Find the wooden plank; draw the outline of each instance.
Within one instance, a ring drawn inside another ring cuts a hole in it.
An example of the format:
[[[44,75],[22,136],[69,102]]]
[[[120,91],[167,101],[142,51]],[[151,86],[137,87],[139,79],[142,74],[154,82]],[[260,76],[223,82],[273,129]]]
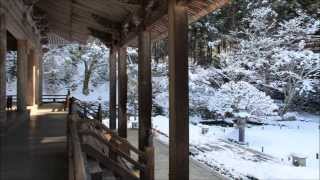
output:
[[[1,7],[2,5],[0,4],[0,135],[1,133],[1,127],[5,125],[7,119],[6,116],[6,112],[5,107],[6,109],[6,62],[7,42],[7,35],[6,18],[5,13]],[[1,1],[0,2],[1,3],[2,3]]]
[[[189,107],[188,100],[188,28],[187,7],[176,0],[169,0],[168,3],[169,27],[169,95],[169,109],[170,113],[169,134],[169,179],[172,180],[180,179],[187,180],[189,179],[189,120],[188,111]]]
[[[127,47],[121,47],[119,50],[119,55],[118,74],[118,100],[118,104],[119,102],[118,109],[118,132],[120,137],[127,138]]]
[[[28,52],[28,44],[26,40],[18,40],[18,44],[17,61],[17,110],[21,112],[27,111],[26,110],[26,90],[27,72]]]
[[[117,87],[116,82],[117,84],[117,80],[116,75],[117,77],[116,70],[117,66],[116,47],[111,47],[113,48],[110,48],[109,67],[109,80],[110,84],[109,97],[109,109],[110,113],[109,122],[109,128],[115,130],[116,128],[116,103]]]

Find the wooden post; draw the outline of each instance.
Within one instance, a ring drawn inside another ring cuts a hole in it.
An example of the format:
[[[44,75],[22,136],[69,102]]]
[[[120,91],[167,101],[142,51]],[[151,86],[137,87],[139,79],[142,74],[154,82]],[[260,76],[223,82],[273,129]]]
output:
[[[65,101],[64,107],[64,111],[66,111],[66,110],[69,106],[69,98],[71,94],[69,89],[68,89]]]
[[[119,51],[119,55],[118,74],[118,100],[118,105],[119,103],[118,110],[118,132],[119,136],[123,138],[127,138],[127,90],[127,48],[125,47],[121,47]]]
[[[143,176],[139,176],[144,180],[154,180],[154,147],[147,147],[145,148],[146,162],[146,168],[144,174],[143,172]]]
[[[169,109],[170,113],[169,136],[169,180],[176,180],[180,179],[187,180],[189,179],[189,116],[188,112],[189,108],[188,101],[188,28],[187,7],[182,2],[178,2],[178,0],[169,0],[168,3],[169,28],[168,32],[169,38]]]
[[[38,83],[39,83],[38,88],[39,88],[38,93],[39,101],[39,105],[42,101],[43,85],[43,58],[42,60],[43,56],[43,55],[41,51],[39,51],[39,57],[38,55],[39,60],[38,58],[39,64],[38,72],[39,76],[38,74],[39,78]]]
[[[7,42],[7,35],[6,22],[6,18],[5,14],[4,9],[1,8],[1,4],[0,7],[0,128],[6,124],[7,117],[6,116],[6,109],[5,111],[6,105],[6,60]]]
[[[152,92],[151,69],[151,41],[150,32],[143,30],[139,34],[138,38],[139,52],[138,77],[138,84],[139,114],[139,150],[146,152],[147,160],[147,166],[146,171],[141,173],[140,176],[145,180],[154,180],[154,154],[152,134],[152,124],[151,120],[152,108]]]
[[[28,45],[26,40],[18,40],[17,42],[18,46],[17,59],[17,110],[21,112],[25,112],[26,110],[26,89],[27,75],[27,71],[28,51]]]
[[[35,64],[36,66],[35,59],[35,50],[32,49],[28,55],[28,62],[27,60],[28,65],[28,69],[25,69],[26,72],[27,70],[27,78],[26,91],[27,89],[26,96],[26,104],[29,106],[33,106],[35,103],[35,82],[36,84],[35,77]]]
[[[97,120],[102,123],[102,107],[101,103],[99,103],[97,115]]]
[[[68,110],[69,110],[68,114],[70,115],[74,113],[73,107],[74,101],[75,101],[73,97],[72,96],[69,100],[69,105]]]
[[[40,52],[38,48],[36,51],[35,49],[35,69],[34,73],[35,81],[35,92],[34,90],[35,96],[34,94],[35,98],[35,104],[40,105],[40,93],[39,95],[40,87],[40,69],[39,71],[40,63]]]
[[[139,32],[138,43],[139,41],[139,53],[138,76],[138,84],[139,114],[139,149],[144,152],[145,147],[152,146],[152,125],[151,121],[152,105],[152,93],[151,70],[151,53],[150,44],[151,46],[150,32],[146,31]]]
[[[117,83],[116,65],[117,61],[116,53],[116,49],[117,48],[114,47],[110,48],[109,67],[109,80],[110,84],[109,95],[109,114],[110,112],[109,121],[109,128],[115,130],[116,128],[116,104],[117,96],[116,98],[117,92],[117,87],[116,83]]]

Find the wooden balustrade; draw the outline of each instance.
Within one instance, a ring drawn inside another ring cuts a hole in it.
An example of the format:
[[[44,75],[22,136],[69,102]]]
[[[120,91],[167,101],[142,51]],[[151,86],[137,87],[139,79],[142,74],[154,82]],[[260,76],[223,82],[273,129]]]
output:
[[[76,137],[79,137],[81,144],[80,148],[77,143],[69,143],[70,148],[78,148],[88,156],[96,160],[101,164],[115,173],[115,175],[124,179],[133,180],[148,180],[153,179],[154,175],[153,167],[154,165],[154,147],[146,148],[145,152],[141,151],[129,143],[126,139],[119,136],[115,130],[111,130],[102,123],[102,109],[101,104],[97,105],[89,105],[82,102],[78,99],[71,97],[69,100],[69,116],[68,131],[72,137],[68,137],[68,139],[78,141]],[[74,179],[78,180],[75,173],[77,172],[79,178],[82,178],[82,164],[77,166],[71,163],[70,167],[75,170],[70,172],[70,173],[74,172],[74,175],[69,177],[74,177]],[[73,157],[77,159],[78,163],[83,163],[81,157],[78,157],[74,154]],[[91,118],[90,111],[95,111],[96,117]],[[73,149],[72,152],[73,153],[79,153]],[[75,160],[68,160],[75,163]]]

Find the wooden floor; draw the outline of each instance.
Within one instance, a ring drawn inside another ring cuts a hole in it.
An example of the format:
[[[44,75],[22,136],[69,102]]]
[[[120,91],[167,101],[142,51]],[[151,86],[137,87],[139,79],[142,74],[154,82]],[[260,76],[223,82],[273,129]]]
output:
[[[67,179],[67,156],[65,136],[66,132],[65,113],[57,112],[52,112],[53,108],[42,107],[38,113],[32,116],[30,120],[22,122],[12,129],[4,136],[1,137],[1,147],[0,156],[1,160],[0,177],[1,180],[63,180]]]
[[[163,143],[156,139],[154,139],[155,153],[155,180],[168,180],[169,164],[169,150],[167,145]],[[220,175],[214,172],[203,165],[190,158],[190,180],[224,180],[227,178],[224,178]],[[128,129],[128,139],[131,143],[137,147],[138,143],[138,131],[134,129]]]

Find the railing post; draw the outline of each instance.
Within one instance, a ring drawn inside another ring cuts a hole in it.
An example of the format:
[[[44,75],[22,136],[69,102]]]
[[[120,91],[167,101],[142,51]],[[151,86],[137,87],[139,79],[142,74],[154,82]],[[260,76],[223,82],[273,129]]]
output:
[[[142,180],[154,180],[154,147],[150,146],[151,147],[146,147],[145,150],[146,161],[145,164],[146,162],[145,170],[143,175]]]
[[[98,108],[97,117],[98,121],[102,123],[102,107],[100,102]]]
[[[69,113],[70,115],[73,114],[73,110],[74,112],[73,107],[74,101],[74,97],[71,97],[69,100]]]
[[[70,95],[70,91],[69,89],[66,96],[66,100],[64,106],[64,110],[65,112],[68,106],[69,108],[69,99]]]

